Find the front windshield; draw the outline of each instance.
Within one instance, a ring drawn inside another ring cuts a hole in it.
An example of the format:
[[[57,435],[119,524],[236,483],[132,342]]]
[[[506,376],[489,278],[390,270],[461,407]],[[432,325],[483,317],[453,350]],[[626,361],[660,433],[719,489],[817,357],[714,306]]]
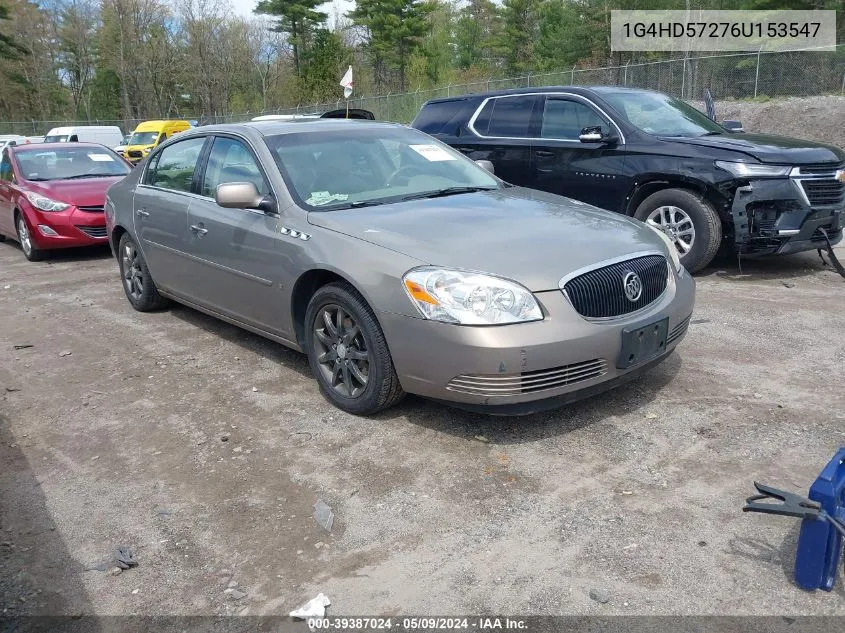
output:
[[[129,145],[150,145],[155,143],[159,134],[156,130],[152,132],[137,132],[133,133],[129,141]]]
[[[16,157],[23,178],[32,181],[44,181],[122,176],[129,174],[129,167],[112,151],[104,147],[86,147],[70,146],[66,149],[53,149],[42,151],[33,150],[18,152]]]
[[[726,133],[726,130],[699,111],[681,100],[659,93],[624,91],[603,91],[602,96],[623,116],[633,125],[646,133],[658,136],[697,136]]]
[[[54,135],[52,136],[46,136],[44,140],[45,143],[53,143],[68,142],[69,135]]]
[[[482,189],[495,189],[501,186],[499,181],[482,168],[459,153],[420,132],[405,128],[357,128],[356,124],[350,124],[350,129],[296,133],[269,137],[267,143],[290,190],[299,203],[308,209],[326,211],[354,206],[395,202],[408,198],[442,195]]]

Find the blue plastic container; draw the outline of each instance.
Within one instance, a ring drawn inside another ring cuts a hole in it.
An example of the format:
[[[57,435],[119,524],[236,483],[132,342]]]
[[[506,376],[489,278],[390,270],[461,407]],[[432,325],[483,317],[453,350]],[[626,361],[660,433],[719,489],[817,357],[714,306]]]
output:
[[[835,584],[842,551],[842,536],[828,521],[809,519],[804,519],[800,529],[795,566],[795,582],[805,590],[822,589],[830,592]],[[845,521],[845,447],[843,446],[825,467],[810,489],[809,499],[820,503],[825,512],[840,521]]]

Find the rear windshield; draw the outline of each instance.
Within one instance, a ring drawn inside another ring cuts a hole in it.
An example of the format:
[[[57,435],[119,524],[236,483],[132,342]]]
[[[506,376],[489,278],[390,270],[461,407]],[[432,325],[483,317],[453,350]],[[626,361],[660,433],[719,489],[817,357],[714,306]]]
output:
[[[68,142],[69,135],[54,135],[52,136],[46,136],[44,140],[45,143],[49,143]]]
[[[467,104],[467,99],[459,99],[453,101],[437,102],[424,105],[412,124],[415,128],[431,134],[441,132],[446,125],[456,117]]]
[[[23,178],[30,181],[44,181],[121,176],[129,174],[129,167],[112,151],[104,147],[80,147],[69,144],[67,148],[19,152],[16,157]]]

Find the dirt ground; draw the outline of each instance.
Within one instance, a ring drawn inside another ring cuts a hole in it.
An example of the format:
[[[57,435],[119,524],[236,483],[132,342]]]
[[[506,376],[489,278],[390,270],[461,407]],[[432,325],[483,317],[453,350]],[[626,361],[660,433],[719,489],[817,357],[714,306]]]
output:
[[[818,96],[810,97],[779,98],[763,102],[745,101],[716,101],[717,120],[741,120],[746,132],[772,134],[819,141],[840,147],[845,147],[845,127],[842,123],[845,118],[845,96]],[[704,103],[694,101],[694,105],[703,111]]]
[[[804,494],[820,469],[845,441],[845,395],[843,391],[845,280],[821,265],[815,253],[753,263],[726,261],[698,276],[698,301],[689,334],[675,355],[649,375],[614,392],[544,415],[507,419],[465,413],[412,397],[375,419],[356,418],[334,409],[321,397],[302,355],[178,305],[155,314],[134,313],[122,293],[115,262],[102,250],[65,253],[38,265],[25,261],[17,245],[7,242],[0,249],[0,614],[285,614],[322,591],[331,598],[330,614],[845,614],[845,589],[840,579],[833,593],[800,591],[791,580],[799,521],[739,511],[755,480]],[[115,576],[109,572],[116,546],[131,546],[140,565]],[[324,533],[311,515],[318,498],[334,508],[333,533]],[[233,580],[245,595],[223,593]],[[606,604],[590,598],[590,591],[606,592]]]

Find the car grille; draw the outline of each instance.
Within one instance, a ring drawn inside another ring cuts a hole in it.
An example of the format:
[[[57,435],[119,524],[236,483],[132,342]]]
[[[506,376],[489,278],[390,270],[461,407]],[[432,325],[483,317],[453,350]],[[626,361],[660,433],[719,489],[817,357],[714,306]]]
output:
[[[667,338],[666,344],[667,346],[672,344],[682,337],[686,332],[689,326],[692,314],[690,315],[672,329]]]
[[[95,238],[105,238],[107,235],[106,226],[82,226],[76,225],[78,229],[89,236]]]
[[[802,180],[801,184],[811,206],[834,205],[841,203],[845,200],[845,184],[833,178],[828,179],[812,179]]]
[[[838,169],[842,169],[844,165],[840,164],[821,163],[823,164],[814,164],[804,165],[799,168],[799,173],[802,175],[834,174]]]
[[[102,206],[79,206],[76,208],[83,212],[96,213],[101,213],[104,211],[104,207]]]
[[[658,255],[649,255],[614,264],[584,273],[566,282],[563,290],[578,313],[587,318],[609,318],[631,313],[647,306],[659,298],[666,289],[668,277],[668,266],[665,257]],[[624,290],[623,280],[628,272],[634,272],[639,276],[642,283],[642,292],[638,301],[631,301],[626,298]]]
[[[607,362],[601,358],[549,369],[524,372],[519,375],[463,375],[453,378],[447,386],[449,390],[473,395],[488,396],[509,396],[550,390],[599,377],[607,373]]]

